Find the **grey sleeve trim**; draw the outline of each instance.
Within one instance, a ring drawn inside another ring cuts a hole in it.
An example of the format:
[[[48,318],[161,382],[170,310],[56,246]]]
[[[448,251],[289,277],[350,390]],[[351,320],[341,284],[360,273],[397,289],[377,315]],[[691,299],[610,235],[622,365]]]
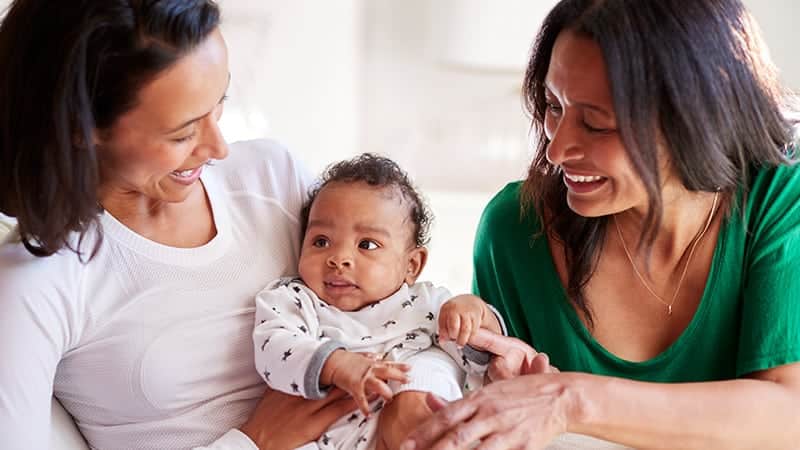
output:
[[[345,345],[338,341],[331,340],[322,344],[315,352],[312,356],[305,376],[304,383],[305,397],[309,399],[323,399],[326,395],[328,390],[323,390],[320,385],[320,376],[325,363],[331,354],[338,349],[346,349]]]
[[[466,359],[479,365],[486,365],[490,362],[492,355],[491,353],[485,351],[479,350],[469,345],[465,345],[461,350],[463,354]]]
[[[493,306],[487,303],[486,306],[493,312],[501,326],[502,333],[504,336],[508,336],[508,331],[506,325],[502,316],[497,309]]]

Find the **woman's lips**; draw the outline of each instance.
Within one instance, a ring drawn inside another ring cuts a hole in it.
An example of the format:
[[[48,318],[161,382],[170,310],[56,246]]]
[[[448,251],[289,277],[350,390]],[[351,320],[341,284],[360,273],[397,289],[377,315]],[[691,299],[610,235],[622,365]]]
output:
[[[570,173],[564,170],[562,173],[564,182],[571,192],[582,194],[590,193],[600,188],[608,181],[607,177],[596,175],[586,175]]]
[[[186,185],[190,185],[194,183],[199,178],[202,173],[204,165],[202,165],[196,168],[180,171],[174,171],[170,173],[170,178],[178,183]]]

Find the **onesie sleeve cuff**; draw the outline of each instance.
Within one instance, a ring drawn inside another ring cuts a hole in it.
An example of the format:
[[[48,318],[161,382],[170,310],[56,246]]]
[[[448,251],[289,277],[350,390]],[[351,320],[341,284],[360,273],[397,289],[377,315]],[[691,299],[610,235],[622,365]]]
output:
[[[498,310],[492,305],[487,303],[486,305],[493,313],[497,319],[500,325],[502,333],[504,336],[508,336],[508,331],[504,320],[502,316]]]
[[[329,340],[318,347],[318,348],[312,356],[308,367],[304,381],[304,389],[306,398],[311,399],[321,399],[325,397],[327,393],[327,389],[321,388],[320,383],[321,372],[327,360],[333,352],[339,349],[346,349],[345,345],[339,341]]]

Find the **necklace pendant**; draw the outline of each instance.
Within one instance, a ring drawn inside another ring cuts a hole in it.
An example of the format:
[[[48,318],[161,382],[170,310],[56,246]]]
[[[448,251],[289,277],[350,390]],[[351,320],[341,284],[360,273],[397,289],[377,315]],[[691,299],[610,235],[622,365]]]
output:
[[[672,305],[668,305],[668,315],[671,316],[672,314]]]

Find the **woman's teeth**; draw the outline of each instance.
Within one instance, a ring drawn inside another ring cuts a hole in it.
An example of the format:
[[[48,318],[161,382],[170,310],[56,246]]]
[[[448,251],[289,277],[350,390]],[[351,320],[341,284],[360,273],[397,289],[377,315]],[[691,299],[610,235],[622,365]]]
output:
[[[177,176],[180,177],[186,178],[191,177],[194,173],[196,169],[187,169],[189,170],[177,171],[173,171],[172,173]]]
[[[601,176],[590,176],[570,175],[565,173],[565,176],[571,181],[579,183],[587,183],[596,182],[605,178]]]

